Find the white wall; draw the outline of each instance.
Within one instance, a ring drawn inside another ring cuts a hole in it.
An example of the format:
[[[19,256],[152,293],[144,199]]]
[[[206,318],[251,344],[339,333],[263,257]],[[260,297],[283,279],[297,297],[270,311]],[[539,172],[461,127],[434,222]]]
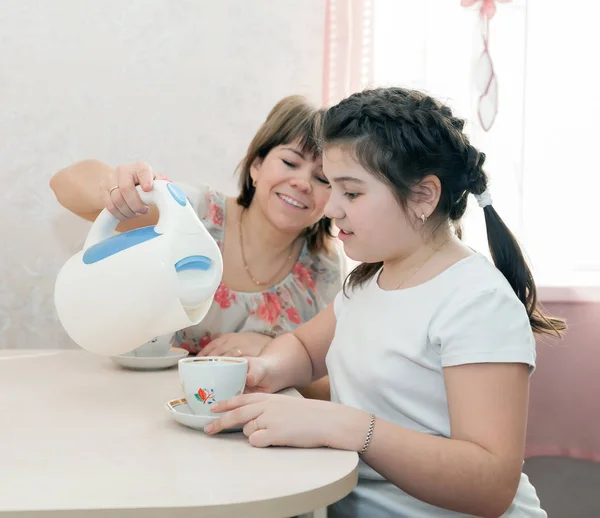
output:
[[[187,182],[207,182],[230,193],[235,189],[234,169],[255,131],[277,99],[292,93],[306,94],[314,103],[321,100],[324,0],[212,0],[52,0],[3,0],[0,30],[0,348],[48,348],[72,346],[56,319],[53,302],[53,284],[61,264],[80,247],[89,225],[64,211],[56,202],[47,184],[51,174],[70,163],[92,156],[113,165],[144,159],[169,177]]]

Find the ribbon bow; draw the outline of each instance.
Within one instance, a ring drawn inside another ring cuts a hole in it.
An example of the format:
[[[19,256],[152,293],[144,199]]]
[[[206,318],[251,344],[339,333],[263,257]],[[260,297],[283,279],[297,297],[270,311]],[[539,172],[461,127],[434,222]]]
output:
[[[487,18],[487,20],[491,20],[496,12],[496,2],[507,3],[512,0],[461,0],[461,6],[466,7],[471,7],[477,3],[481,1],[480,12],[481,16]]]

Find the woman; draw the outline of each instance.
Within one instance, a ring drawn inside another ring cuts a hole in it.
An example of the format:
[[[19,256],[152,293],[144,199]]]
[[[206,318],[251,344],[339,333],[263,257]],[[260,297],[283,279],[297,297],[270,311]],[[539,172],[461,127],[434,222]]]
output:
[[[209,313],[199,325],[176,332],[175,340],[193,354],[258,356],[271,339],[309,320],[330,303],[341,288],[343,255],[334,247],[331,231],[331,220],[322,214],[329,197],[328,180],[323,176],[321,159],[314,133],[321,114],[298,95],[283,99],[274,107],[250,144],[246,155],[240,164],[240,192],[236,199],[206,187],[194,188],[182,185],[199,217],[218,244],[223,255],[224,273]],[[63,169],[54,175],[50,184],[59,202],[74,213],[92,222],[105,207],[121,221],[117,229],[122,231],[157,224],[158,214],[155,206],[145,207],[134,186],[139,185],[146,191],[151,191],[154,174],[150,167],[143,163],[113,168],[96,160],[87,160]],[[312,397],[329,397],[328,379],[324,378],[305,391],[305,395]]]

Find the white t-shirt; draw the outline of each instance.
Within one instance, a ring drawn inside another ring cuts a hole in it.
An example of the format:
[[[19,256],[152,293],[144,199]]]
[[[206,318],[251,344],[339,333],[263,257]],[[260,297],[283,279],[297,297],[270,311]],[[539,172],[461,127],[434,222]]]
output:
[[[335,335],[326,358],[331,387],[331,401],[357,408],[407,428],[437,436],[450,437],[450,426],[443,372],[444,367],[473,363],[492,362],[524,363],[530,366],[532,373],[535,366],[535,343],[525,308],[501,273],[482,254],[475,254],[456,263],[433,279],[415,287],[386,292],[377,285],[377,275],[361,287],[351,291],[347,299],[341,292],[335,299],[334,308],[337,321]],[[418,518],[467,516],[425,503],[403,492],[361,461],[358,485],[350,495],[331,507],[331,516],[375,518],[401,517]],[[503,518],[535,518],[547,516],[526,476],[522,474],[517,496]]]

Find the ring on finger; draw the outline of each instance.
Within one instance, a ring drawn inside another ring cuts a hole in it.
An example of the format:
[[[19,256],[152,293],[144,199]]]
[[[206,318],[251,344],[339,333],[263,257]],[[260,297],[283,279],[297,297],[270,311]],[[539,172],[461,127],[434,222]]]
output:
[[[119,186],[117,185],[109,189],[109,195],[111,195],[113,191],[119,188]]]
[[[255,431],[261,430],[260,429],[260,428],[257,423],[257,420],[255,419],[253,419],[253,422],[255,427]]]

